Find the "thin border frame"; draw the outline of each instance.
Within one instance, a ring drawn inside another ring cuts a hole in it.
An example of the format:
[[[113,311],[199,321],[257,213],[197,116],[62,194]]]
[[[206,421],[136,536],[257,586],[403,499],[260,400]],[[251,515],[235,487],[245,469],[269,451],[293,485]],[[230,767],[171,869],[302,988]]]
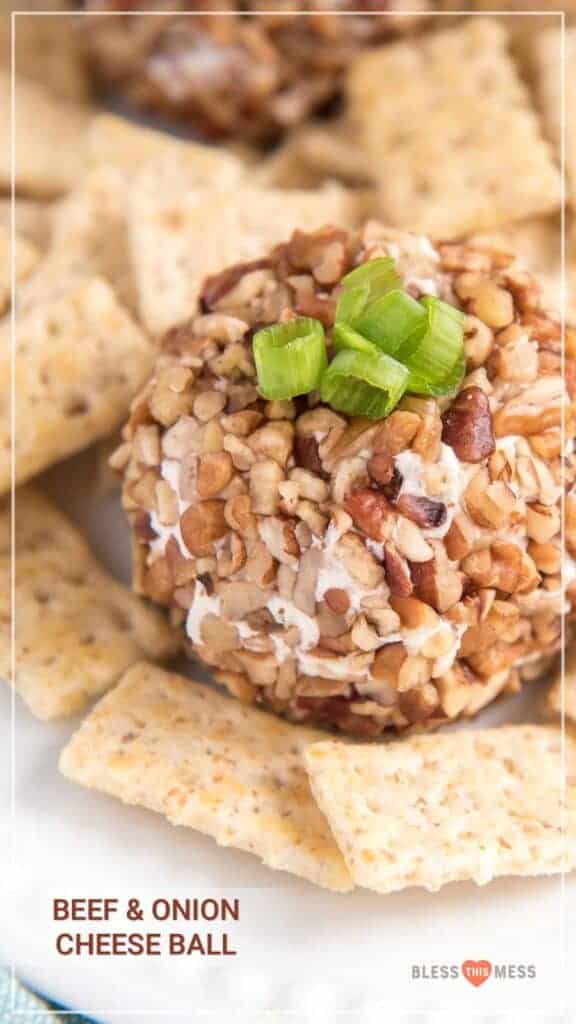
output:
[[[15,345],[17,310],[17,290],[15,253],[16,217],[16,22],[17,16],[40,17],[79,17],[102,16],[103,12],[81,10],[35,11],[22,9],[11,11],[10,63],[11,75],[10,104],[10,237],[10,279],[12,300],[10,311],[10,429],[11,439],[10,462],[10,537],[11,559],[10,589],[11,625],[10,635],[11,651],[10,681],[11,689],[10,769],[10,812],[11,828],[9,861],[11,878],[15,878],[16,852],[16,550],[15,536],[16,514],[16,435]],[[402,17],[558,17],[560,21],[560,108],[561,126],[559,166],[561,181],[560,234],[561,256],[561,371],[565,380],[566,289],[566,10],[512,11],[504,9],[485,11],[401,11]],[[568,1012],[566,988],[568,960],[568,926],[566,900],[566,879],[567,827],[566,804],[567,783],[566,762],[565,671],[566,619],[561,615],[561,650],[560,655],[561,689],[560,727],[561,731],[561,791],[562,797],[561,826],[564,842],[564,859],[560,877],[561,917],[561,948],[563,987],[561,1013]],[[93,1015],[112,1017],[128,1013],[143,1017],[154,1015],[157,1011],[135,1010],[110,1011],[56,1010],[16,1010],[16,965],[12,960],[9,965],[12,1016],[16,1018],[33,1014],[56,1020],[60,1017],[79,1016],[94,1020]],[[362,13],[368,16],[398,16],[396,11],[373,11],[369,12],[326,10],[325,14],[336,14],[346,17]],[[164,10],[105,11],[106,16],[166,15]],[[279,11],[272,8],[251,13],[256,17],[271,14],[289,17],[296,13],[306,17],[315,15],[313,11]],[[453,1012],[454,1006],[424,1009],[400,1008],[402,1012],[420,1014]],[[566,452],[566,410],[563,404],[561,420],[561,451]],[[528,1016],[539,1011],[508,1007],[496,1013],[520,1012]],[[235,12],[228,10],[209,11],[213,17],[231,17]],[[561,515],[561,547],[565,550],[565,515]],[[565,592],[566,568],[564,558],[561,565],[561,590]],[[271,1010],[263,1012],[289,1017],[296,1016],[292,1011]],[[186,10],[177,12],[182,16],[198,16],[207,11]],[[357,1011],[337,1011],[338,1017],[357,1016]],[[187,1016],[186,1011],[169,1014],[174,1017]],[[562,463],[561,484],[565,484],[565,471]],[[213,1017],[217,1011],[211,1011],[203,1016]]]

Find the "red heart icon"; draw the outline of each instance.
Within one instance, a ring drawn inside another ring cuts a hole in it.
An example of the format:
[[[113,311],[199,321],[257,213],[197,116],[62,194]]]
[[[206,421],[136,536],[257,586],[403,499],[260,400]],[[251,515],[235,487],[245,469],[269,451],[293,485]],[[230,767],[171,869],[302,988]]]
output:
[[[492,964],[486,960],[468,960],[462,963],[461,968],[462,973],[466,980],[475,987],[479,987],[487,981],[491,975],[492,971]]]

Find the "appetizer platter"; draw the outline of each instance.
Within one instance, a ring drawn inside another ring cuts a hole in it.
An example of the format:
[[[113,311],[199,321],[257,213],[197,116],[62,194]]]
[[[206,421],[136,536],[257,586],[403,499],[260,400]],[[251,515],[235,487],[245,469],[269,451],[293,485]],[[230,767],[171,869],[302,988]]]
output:
[[[571,639],[576,583],[574,140],[570,121],[562,188],[557,92],[558,26],[518,31],[512,17],[432,17],[428,6],[369,13],[371,7],[258,13],[258,3],[218,18],[210,7],[196,18],[169,4],[162,16],[136,11],[121,18],[100,2],[23,29],[16,50],[15,237],[7,198],[0,200],[0,672],[5,681],[0,743],[12,752],[15,885],[11,934],[0,932],[0,953],[37,987],[101,1020],[183,1012],[192,993],[214,1015],[230,1005],[229,977],[219,963],[129,962],[119,990],[110,962],[81,963],[73,979],[57,958],[40,953],[54,940],[46,896],[65,890],[240,894],[246,943],[237,1013],[361,1014],[467,1006],[466,980],[419,988],[413,968],[489,953],[495,963],[534,965],[534,985],[482,987],[482,1010],[544,1010],[561,984],[564,935],[557,918],[574,910],[576,853],[576,677]],[[301,948],[314,951],[319,981],[301,991]],[[255,969],[263,927],[267,936],[266,980]],[[181,136],[126,118],[151,113]],[[352,942],[365,942],[365,967],[347,963]],[[379,954],[388,961],[385,986],[367,968]],[[0,148],[0,189],[9,190],[11,166]],[[10,73],[0,67],[0,92],[10,100]],[[101,110],[103,94],[122,106],[122,115]],[[10,830],[8,772],[2,826]],[[576,94],[572,65],[568,66],[568,100]],[[60,60],[36,62],[46,45]],[[430,955],[442,920],[441,955]]]

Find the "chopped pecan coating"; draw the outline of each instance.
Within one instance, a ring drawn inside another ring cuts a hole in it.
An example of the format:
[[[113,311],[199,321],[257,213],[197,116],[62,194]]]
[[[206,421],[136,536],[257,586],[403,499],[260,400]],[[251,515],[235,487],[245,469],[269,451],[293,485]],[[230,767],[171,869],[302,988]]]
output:
[[[533,287],[501,254],[460,245],[442,247],[441,264],[427,256],[429,245],[372,224],[349,236],[332,227],[309,235],[300,232],[261,262],[235,267],[209,282],[205,296],[214,307],[168,336],[154,378],[136,400],[115,467],[124,475],[124,506],[132,521],[136,587],[154,600],[168,605],[174,626],[186,631],[190,650],[218,671],[234,694],[298,721],[312,721],[360,736],[374,737],[390,730],[431,729],[458,716],[473,714],[500,693],[516,691],[522,679],[532,678],[559,648],[562,607],[562,503],[568,552],[576,557],[576,456],[563,454],[562,419],[570,440],[575,428],[561,366],[561,334],[555,321],[537,306]],[[303,301],[322,309],[329,347],[340,274],[370,258],[389,254],[389,242],[402,273],[433,278],[438,295],[466,309],[468,374],[457,396],[405,395],[397,409],[382,422],[342,415],[320,402],[317,393],[269,403],[258,395],[250,344],[266,310],[287,321]]]

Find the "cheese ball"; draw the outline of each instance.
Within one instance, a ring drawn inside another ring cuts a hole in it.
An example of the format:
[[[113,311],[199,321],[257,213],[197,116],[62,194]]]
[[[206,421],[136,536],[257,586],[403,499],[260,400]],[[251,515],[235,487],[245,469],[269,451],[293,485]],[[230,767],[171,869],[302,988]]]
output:
[[[139,108],[160,113],[207,139],[235,139],[260,143],[271,142],[315,112],[323,111],[339,97],[343,72],[359,50],[410,31],[420,19],[403,13],[429,9],[428,0],[391,0],[384,5],[367,0],[329,4],[322,0],[284,3],[279,13],[270,12],[270,4],[255,0],[240,5],[206,0],[194,15],[182,13],[190,7],[181,0],[169,0],[160,6],[165,16],[146,14],[147,3],[123,2],[120,9],[138,12],[124,18],[112,14],[119,9],[116,0],[86,0],[86,10],[101,13],[103,17],[87,19],[84,36],[85,49],[98,80]],[[228,12],[225,16],[214,16],[213,11]],[[339,9],[343,14],[325,11]]]
[[[429,728],[476,713],[501,694],[517,692],[523,679],[536,678],[559,648],[561,619],[569,604],[562,582],[561,497],[574,489],[571,407],[562,371],[561,323],[541,307],[539,285],[504,252],[460,243],[433,245],[429,238],[393,232],[372,221],[353,234],[329,226],[312,234],[299,232],[259,261],[235,266],[205,280],[197,317],[166,334],[153,377],[135,401],[114,465],[123,473],[123,502],[132,527],[136,590],[171,609],[173,624],[184,631],[188,652],[214,669],[215,678],[241,700],[261,704],[286,717],[365,736]],[[466,372],[458,393],[435,398],[407,393],[386,418],[349,417],[320,402],[317,392],[290,400],[265,401],[258,390],[251,343],[255,330],[302,315],[323,323],[329,352],[341,279],[358,265],[383,255],[394,258],[405,291],[414,297],[435,296],[463,311]],[[572,522],[567,540],[576,554],[576,531]],[[574,561],[568,556],[566,582],[572,585]],[[574,380],[574,364],[567,358],[567,383]]]

